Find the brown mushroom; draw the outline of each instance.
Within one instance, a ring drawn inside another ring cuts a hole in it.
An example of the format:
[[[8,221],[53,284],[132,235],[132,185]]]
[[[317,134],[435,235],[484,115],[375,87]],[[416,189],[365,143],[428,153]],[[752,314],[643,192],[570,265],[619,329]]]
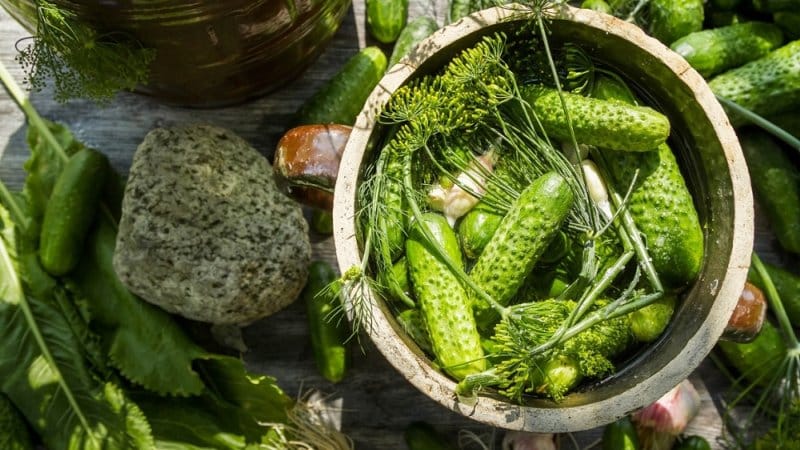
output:
[[[333,191],[341,157],[352,127],[343,125],[329,124],[327,125],[303,125],[288,130],[279,141],[274,158],[274,167],[278,182],[296,200],[306,205],[331,211],[333,203]]]

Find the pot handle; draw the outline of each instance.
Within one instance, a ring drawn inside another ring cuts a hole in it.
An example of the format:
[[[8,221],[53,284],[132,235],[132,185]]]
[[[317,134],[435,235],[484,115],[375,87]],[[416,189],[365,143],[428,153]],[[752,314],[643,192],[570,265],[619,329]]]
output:
[[[332,211],[333,201],[333,193],[341,157],[352,129],[350,126],[331,124],[323,125],[303,125],[288,130],[280,139],[276,149],[273,165],[277,183],[287,194],[302,204],[328,211]]]
[[[725,340],[742,343],[750,342],[757,336],[760,331],[765,319],[767,308],[767,303],[763,292],[757,287],[748,282],[746,282],[736,306],[720,339]]]

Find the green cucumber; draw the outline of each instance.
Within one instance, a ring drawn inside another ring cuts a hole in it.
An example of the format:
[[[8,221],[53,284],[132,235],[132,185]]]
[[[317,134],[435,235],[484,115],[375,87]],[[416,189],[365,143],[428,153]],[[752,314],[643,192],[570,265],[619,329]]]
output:
[[[373,37],[382,43],[386,44],[394,42],[398,37],[406,24],[408,15],[408,0],[366,0],[366,15],[368,28]]]
[[[661,144],[655,152],[635,153],[606,151],[602,152],[613,185],[618,192],[626,193],[636,176],[636,183],[630,195],[628,207],[639,230],[644,236],[653,265],[666,287],[680,288],[696,278],[700,271],[704,254],[704,243],[703,232],[692,198],[673,153],[668,144]],[[621,101],[631,98],[632,93],[615,98]],[[605,83],[620,82],[609,78]],[[615,92],[606,89],[603,93]]]
[[[767,117],[765,118],[796,138],[800,139],[800,110],[794,110]]]
[[[768,385],[778,371],[779,365],[786,354],[787,350],[780,331],[771,323],[765,320],[759,333],[753,341],[746,343],[738,343],[731,341],[719,340],[717,344],[727,360],[746,380],[764,387]]]
[[[588,9],[608,14],[613,14],[613,11],[610,5],[604,0],[585,0],[581,3],[580,7],[584,9]]]
[[[330,124],[353,125],[367,98],[384,74],[387,66],[386,56],[378,47],[366,47],[349,59],[342,68],[299,108],[293,120],[294,125],[313,124]]]
[[[321,261],[315,261],[310,265],[308,280],[302,294],[306,304],[312,350],[318,371],[326,379],[334,383],[341,381],[346,373],[347,348],[346,350],[347,330],[344,322],[332,316],[339,303],[337,290],[328,289],[338,276],[335,270],[328,263]]]
[[[755,9],[760,12],[768,12],[772,13],[781,11],[800,12],[800,0],[752,0],[752,4]]]
[[[314,208],[312,212],[311,221],[310,220],[311,229],[316,233],[323,235],[331,235],[333,232],[332,212],[316,208]]]
[[[79,261],[85,239],[96,214],[103,187],[111,169],[107,158],[101,153],[91,149],[81,149],[70,157],[56,180],[52,193],[46,206],[40,233],[39,253],[40,261],[44,269],[52,275],[59,276],[64,275],[74,268]]]
[[[726,98],[751,111],[762,116],[780,113],[793,109],[800,103],[800,40],[796,40],[779,48],[760,58],[744,65],[719,74],[707,83],[716,95]],[[736,126],[744,124],[746,120],[731,111],[727,111],[732,125]]]
[[[704,9],[703,0],[651,0],[649,4],[648,30],[649,34],[668,46],[676,40],[693,32],[701,31],[704,19]]]
[[[602,450],[639,450],[640,446],[636,429],[630,418],[626,416],[604,427],[602,437]]]
[[[710,3],[711,8],[715,11],[730,11],[734,10],[738,6],[739,6],[742,0],[711,0]]]
[[[739,132],[739,139],[750,173],[750,180],[758,202],[764,212],[775,235],[782,248],[796,254],[800,254],[800,194],[800,186],[798,182],[798,173],[788,156],[775,140],[765,132],[757,129],[747,130]]]
[[[564,178],[552,171],[536,179],[520,195],[501,222],[498,228],[476,262],[469,274],[477,286],[502,306],[510,302],[550,243],[557,234],[573,203],[573,194]],[[473,304],[479,329],[488,332],[498,318],[496,311],[484,300],[476,297]]]
[[[396,319],[405,332],[415,341],[420,348],[427,353],[433,355],[434,353],[428,330],[420,312],[418,309],[407,309],[397,314]]]
[[[412,287],[427,327],[436,359],[440,367],[459,381],[467,375],[485,370],[486,365],[480,339],[470,307],[468,294],[461,283],[433,246],[440,245],[450,259],[457,264],[463,265],[457,237],[444,216],[433,213],[425,213],[420,221],[412,226],[406,244],[406,253]],[[425,237],[428,233],[437,242],[431,242]]]
[[[673,448],[673,450],[711,450],[711,446],[706,439],[700,436],[696,435],[692,435],[681,439]]]
[[[462,250],[465,256],[470,259],[476,259],[486,246],[499,226],[503,218],[503,214],[495,211],[483,203],[479,202],[476,206],[465,215],[458,223],[457,228],[459,238]]]
[[[564,98],[572,127],[574,131],[576,140],[580,143],[609,149],[640,152],[653,150],[667,140],[671,128],[668,119],[662,114],[649,107],[628,105],[621,102],[596,99],[561,91]],[[522,97],[530,103],[547,134],[563,141],[571,142],[567,120],[558,91],[538,86],[523,87]]]
[[[676,304],[676,296],[668,294],[660,299],[629,314],[630,325],[633,336],[637,341],[647,343],[654,341],[663,333],[670,321],[674,312]]]
[[[404,57],[411,53],[417,44],[429,36],[439,28],[437,22],[433,18],[426,16],[420,16],[408,22],[398,36],[388,62],[388,68],[392,67]]]
[[[672,43],[671,49],[682,56],[704,77],[709,77],[728,69],[739,66],[764,56],[777,47],[783,42],[783,34],[779,27],[769,23],[761,22],[746,22],[723,27],[698,31],[685,36]]]
[[[430,424],[423,422],[412,422],[406,429],[404,434],[405,440],[409,450],[454,450],[454,447],[448,444],[445,440]]]
[[[781,299],[787,315],[791,323],[796,327],[800,327],[800,276],[781,268],[765,262],[764,265]],[[763,291],[766,289],[763,281],[756,271],[752,267],[748,274],[748,280]]]
[[[481,9],[483,1],[481,0],[450,0],[449,23],[455,22],[467,16],[472,13]]]

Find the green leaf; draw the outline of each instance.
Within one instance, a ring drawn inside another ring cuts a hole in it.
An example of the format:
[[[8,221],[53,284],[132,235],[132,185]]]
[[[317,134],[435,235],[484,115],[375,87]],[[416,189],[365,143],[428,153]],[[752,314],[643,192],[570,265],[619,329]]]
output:
[[[70,287],[78,292],[86,301],[93,325],[102,336],[110,361],[125,377],[149,390],[162,394],[185,396],[200,394],[205,386],[192,365],[195,360],[204,356],[206,352],[190,340],[169,314],[163,310],[136,297],[119,280],[113,268],[112,262],[116,239],[116,231],[106,218],[102,216],[88,237],[86,250],[78,266],[70,276]]]
[[[71,449],[119,448],[146,449],[154,446],[147,421],[141,411],[115,385],[101,382],[85,363],[84,350],[69,321],[60,310],[70,304],[53,300],[67,293],[51,280],[34,289],[43,297],[33,297],[27,281],[47,281],[35,255],[32,243],[18,236],[7,209],[0,207],[0,339],[0,388],[15,404],[40,435],[50,450]]]
[[[28,427],[23,418],[8,397],[0,393],[0,448],[7,450],[33,450],[33,446]]]

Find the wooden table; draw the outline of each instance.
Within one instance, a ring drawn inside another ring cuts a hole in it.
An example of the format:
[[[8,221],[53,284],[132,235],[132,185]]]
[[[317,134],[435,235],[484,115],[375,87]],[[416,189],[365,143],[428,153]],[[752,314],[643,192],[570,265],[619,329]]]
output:
[[[363,352],[354,349],[349,375],[338,386],[327,383],[317,374],[311,355],[303,305],[298,302],[291,307],[244,330],[244,336],[250,351],[243,356],[252,370],[275,376],[286,391],[294,396],[313,388],[323,390],[341,409],[342,429],[353,438],[360,449],[405,449],[401,433],[411,421],[420,420],[428,422],[455,438],[459,430],[470,430],[478,434],[492,433],[490,428],[462,417],[437,404],[415,389],[388,364],[367,341]],[[265,155],[270,156],[290,116],[303,101],[339,69],[347,58],[366,45],[374,44],[366,34],[364,19],[364,0],[355,0],[334,40],[316,63],[294,82],[265,97],[239,106],[210,110],[185,109],[165,106],[149,98],[133,94],[121,94],[103,109],[90,102],[81,101],[59,104],[52,100],[52,92],[47,90],[32,96],[33,103],[42,116],[66,124],[81,141],[106,153],[119,171],[126,173],[133,153],[147,132],[156,127],[205,122],[228,128],[239,134]],[[22,165],[27,156],[24,117],[7,95],[0,94],[0,178],[12,186],[19,186],[23,179]],[[715,448],[723,448],[714,442],[721,428],[721,421],[710,394],[720,386],[713,368],[706,364],[692,377],[703,396],[703,409],[687,432],[705,436]],[[0,9],[0,59],[18,80],[23,80],[22,72],[14,60],[16,40],[29,35]],[[431,15],[441,24],[446,16],[446,1],[411,0],[410,16]],[[315,239],[314,248],[316,257],[333,260],[333,244],[330,238]],[[598,438],[600,429],[576,434],[583,447]],[[773,245],[765,231],[761,231],[758,244],[768,250]],[[703,379],[709,381],[707,391]],[[568,444],[561,448],[573,448]]]

